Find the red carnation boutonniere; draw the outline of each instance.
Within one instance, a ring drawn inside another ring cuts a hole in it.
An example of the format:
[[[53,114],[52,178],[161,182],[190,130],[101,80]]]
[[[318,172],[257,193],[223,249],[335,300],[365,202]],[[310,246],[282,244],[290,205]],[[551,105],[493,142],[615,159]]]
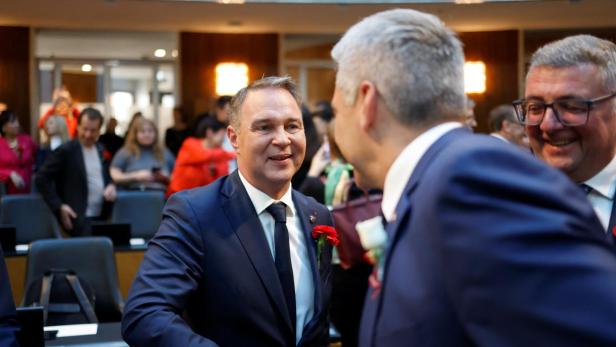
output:
[[[320,261],[323,248],[326,244],[326,242],[333,246],[337,246],[340,241],[338,237],[337,233],[334,227],[326,225],[318,225],[313,228],[312,233],[312,237],[316,240],[317,244],[317,258],[319,268],[320,266]]]
[[[612,231],[612,235],[616,237],[616,226],[615,226]]]
[[[112,158],[112,153],[107,150],[103,150],[102,154],[104,162],[105,161],[110,161]]]

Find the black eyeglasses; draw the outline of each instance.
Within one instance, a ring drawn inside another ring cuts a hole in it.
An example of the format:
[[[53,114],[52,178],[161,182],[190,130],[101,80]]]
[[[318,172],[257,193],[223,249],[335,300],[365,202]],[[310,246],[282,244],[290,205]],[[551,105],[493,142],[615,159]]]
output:
[[[551,103],[546,103],[536,100],[527,100],[523,99],[517,100],[512,103],[515,109],[519,122],[525,125],[533,126],[538,125],[542,122],[544,116],[547,108],[551,107],[558,121],[565,126],[580,126],[586,124],[591,109],[594,104],[607,100],[616,96],[616,92],[611,94],[588,100],[587,99],[569,98],[555,100]]]

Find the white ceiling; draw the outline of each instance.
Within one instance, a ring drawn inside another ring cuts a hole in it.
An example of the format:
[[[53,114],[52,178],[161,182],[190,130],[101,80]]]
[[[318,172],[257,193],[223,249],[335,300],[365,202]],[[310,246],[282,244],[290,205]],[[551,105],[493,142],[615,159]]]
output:
[[[384,2],[376,5],[294,4],[223,4],[192,1],[146,0],[2,0],[0,6],[0,25],[17,25],[44,28],[91,29],[114,31],[141,31],[172,32],[185,31],[230,32],[341,33],[360,18],[378,11],[394,7],[406,7],[430,12],[437,15],[455,29],[461,31],[598,27],[616,26],[616,0],[558,0],[469,4],[406,4]]]

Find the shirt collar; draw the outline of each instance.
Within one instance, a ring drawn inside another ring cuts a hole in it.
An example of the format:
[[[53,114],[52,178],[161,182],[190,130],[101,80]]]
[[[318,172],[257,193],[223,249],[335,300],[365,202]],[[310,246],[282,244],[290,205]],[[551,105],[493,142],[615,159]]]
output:
[[[615,155],[613,159],[601,171],[591,178],[583,183],[589,186],[595,191],[604,197],[610,200],[614,200],[614,195],[616,188],[616,156]]]
[[[395,210],[405,187],[419,161],[432,144],[434,143],[446,133],[454,129],[463,126],[458,122],[446,122],[431,128],[417,137],[406,146],[398,156],[387,172],[383,191],[382,208],[383,214],[388,222],[392,222],[395,218]]]
[[[275,202],[282,202],[288,207],[291,212],[291,216],[294,216],[296,212],[295,209],[292,198],[292,189],[288,189],[281,198],[280,200],[276,200],[272,198],[268,195],[252,185],[246,180],[239,170],[238,171],[239,177],[246,190],[251,201],[258,215],[259,215],[268,207]]]

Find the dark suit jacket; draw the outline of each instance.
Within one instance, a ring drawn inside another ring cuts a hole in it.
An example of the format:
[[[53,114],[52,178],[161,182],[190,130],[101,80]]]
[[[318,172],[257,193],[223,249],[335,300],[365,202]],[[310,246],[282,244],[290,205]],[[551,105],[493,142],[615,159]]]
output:
[[[5,347],[9,347],[18,346],[15,333],[19,330],[19,325],[17,321],[10,284],[4,260],[4,256],[1,247],[0,249],[0,346]]]
[[[418,164],[406,187],[396,210],[396,220],[388,225],[389,244],[384,261],[384,275],[380,294],[374,299],[367,295],[360,335],[360,346],[449,346],[616,346],[616,254],[606,241],[603,229],[582,192],[561,173],[500,140],[471,134],[462,128],[448,133],[429,148]]]
[[[295,346],[295,334],[284,301],[283,294],[272,257],[260,222],[248,195],[236,171],[207,186],[174,194],[167,202],[159,231],[151,241],[126,303],[122,324],[123,336],[131,346],[275,346]],[[309,251],[315,290],[315,314],[305,328],[299,346],[326,346],[328,342],[328,308],[331,285],[331,247],[327,246],[322,252],[318,270],[316,244],[310,235],[314,225],[333,225],[328,209],[293,190],[293,199],[304,230]],[[310,222],[310,215],[316,216],[314,223]]]
[[[75,211],[78,216],[74,223],[74,230],[69,232],[73,235],[88,234],[90,228],[89,223],[85,216],[88,195],[87,176],[81,146],[77,139],[64,144],[49,154],[43,165],[37,173],[35,182],[38,190],[55,215],[59,218],[60,207],[63,203],[67,204]],[[102,148],[97,146],[103,172],[104,187],[108,185],[111,181],[107,165],[103,163]],[[110,210],[110,204],[104,203],[102,214],[103,218]]]

